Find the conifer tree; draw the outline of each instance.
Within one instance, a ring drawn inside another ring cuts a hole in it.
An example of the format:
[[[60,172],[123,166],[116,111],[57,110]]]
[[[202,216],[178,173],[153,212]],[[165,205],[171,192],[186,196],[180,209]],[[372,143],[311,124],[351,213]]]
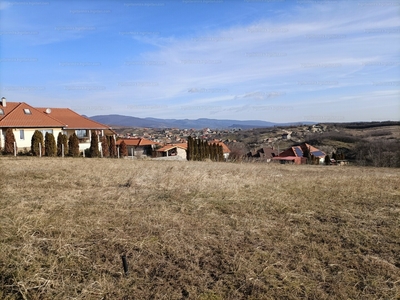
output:
[[[223,149],[222,145],[218,145],[218,161],[222,161],[224,160]]]
[[[193,138],[190,136],[188,136],[187,143],[188,143],[187,152],[187,160],[193,160]]]
[[[335,152],[332,152],[332,158],[336,160],[337,160],[337,156]]]
[[[99,157],[99,150],[98,143],[99,145],[98,137],[97,133],[93,130],[91,134],[91,144],[89,150],[89,156],[93,158],[94,157]]]
[[[126,143],[124,142],[126,141],[122,141],[120,144],[120,155],[121,157],[128,156],[128,152]]]
[[[201,161],[205,158],[204,151],[204,142],[201,138],[201,140],[199,140],[199,160]]]
[[[210,158],[210,145],[206,140],[205,142],[205,158],[208,159]]]
[[[113,158],[117,157],[117,153],[116,142],[114,136],[110,136],[109,145],[109,151],[110,157],[114,157]]]
[[[102,146],[103,157],[109,157],[110,153],[109,152],[109,147],[108,138],[105,136],[103,136],[102,139],[101,148]]]
[[[11,128],[8,128],[5,133],[4,148],[4,154],[14,154],[14,147],[15,137]]]
[[[193,160],[197,161],[198,159],[198,151],[199,153],[198,149],[199,151],[198,143],[198,139],[196,138],[195,140],[194,138],[193,145],[194,143],[193,148]]]
[[[77,133],[72,133],[74,134],[70,136],[68,142],[68,152],[70,156],[75,157],[79,157],[79,140],[76,134]]]
[[[32,137],[31,144],[31,149],[32,155],[37,156],[41,155],[40,154],[40,150],[42,150],[41,152],[43,156],[44,152],[43,150],[44,148],[43,135],[41,131],[36,130],[33,135]],[[39,148],[39,146],[40,144],[42,149]]]
[[[45,155],[51,157],[56,156],[57,152],[57,149],[55,139],[53,134],[48,132],[46,132],[45,137]]]
[[[329,155],[326,155],[324,159],[325,166],[326,165],[330,165],[330,159]]]
[[[57,137],[57,156],[62,156],[62,145],[64,145],[64,154],[65,156],[68,152],[68,140],[67,135],[60,132]]]

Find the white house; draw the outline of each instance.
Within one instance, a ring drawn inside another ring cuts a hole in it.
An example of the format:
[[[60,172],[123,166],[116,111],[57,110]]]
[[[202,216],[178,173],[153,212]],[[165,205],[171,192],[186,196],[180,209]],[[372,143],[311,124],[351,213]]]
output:
[[[60,132],[65,133],[68,137],[76,132],[80,142],[79,147],[81,151],[90,147],[91,131],[95,130],[100,136],[105,135],[114,135],[113,130],[109,127],[86,118],[67,108],[35,108],[24,102],[9,102],[3,97],[0,102],[0,147],[4,147],[5,132],[8,128],[12,129],[19,151],[23,149],[29,150],[31,145],[31,140],[34,133],[37,130],[41,131],[44,136],[46,132],[52,133],[56,139]]]

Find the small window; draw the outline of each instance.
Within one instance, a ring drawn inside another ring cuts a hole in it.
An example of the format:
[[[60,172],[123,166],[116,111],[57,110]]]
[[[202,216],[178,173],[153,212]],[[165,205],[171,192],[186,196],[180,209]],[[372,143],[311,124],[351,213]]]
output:
[[[20,130],[20,139],[23,140],[24,140],[24,130]]]
[[[29,108],[25,108],[24,111],[25,114],[31,114],[31,112]]]
[[[0,108],[0,115],[4,115],[4,113],[3,109]]]

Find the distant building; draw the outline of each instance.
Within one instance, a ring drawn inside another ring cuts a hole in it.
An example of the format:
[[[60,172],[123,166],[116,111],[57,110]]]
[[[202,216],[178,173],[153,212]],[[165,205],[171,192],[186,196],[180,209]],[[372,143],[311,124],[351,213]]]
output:
[[[152,156],[155,150],[155,147],[160,144],[159,143],[143,138],[129,138],[125,139],[119,139],[116,143],[118,147],[120,145],[123,140],[127,146],[128,154],[130,156]]]
[[[289,148],[280,153],[279,155],[273,158],[273,160],[278,160],[282,162],[282,163],[287,162],[292,162],[296,164],[301,164],[306,163],[308,157],[304,157],[304,153],[308,152],[315,157],[318,158],[320,163],[323,163],[326,155],[324,152],[306,143],[302,143],[302,144],[295,146]]]
[[[177,144],[168,144],[159,149],[156,150],[157,153],[157,157],[178,157],[182,159],[187,159],[187,143],[181,143]]]

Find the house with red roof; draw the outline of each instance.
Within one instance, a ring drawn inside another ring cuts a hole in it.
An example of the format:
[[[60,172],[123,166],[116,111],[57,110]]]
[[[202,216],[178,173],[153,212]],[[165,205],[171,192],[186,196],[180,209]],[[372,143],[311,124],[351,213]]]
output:
[[[229,155],[231,151],[230,150],[225,143],[224,143],[220,140],[215,139],[215,140],[210,141],[207,143],[211,144],[215,144],[214,143],[218,145],[218,146],[222,146],[223,151],[223,155],[225,160],[229,158]]]
[[[163,156],[168,157],[178,157],[182,159],[187,159],[187,147],[188,147],[187,143],[178,143],[176,144],[168,144],[159,149],[156,150],[158,158]]]
[[[119,147],[122,142],[123,141],[124,141],[127,147],[129,157],[130,156],[152,156],[154,152],[156,147],[159,143],[143,138],[126,138],[122,139],[118,139],[116,143],[117,146]]]
[[[304,164],[307,162],[307,158],[305,154],[308,152],[316,158],[319,159],[320,163],[323,163],[323,159],[325,158],[326,154],[322,151],[312,146],[307,143],[302,143],[302,144],[295,146],[289,148],[280,153],[279,155],[272,158],[273,160],[277,160],[281,162],[281,163],[290,162],[296,164]]]
[[[0,102],[0,146],[4,148],[4,137],[6,129],[11,128],[13,131],[17,146],[20,150],[24,148],[29,149],[31,145],[31,140],[34,133],[37,129],[44,134],[48,132],[53,134],[56,139],[60,132],[70,137],[74,132],[79,138],[79,147],[81,151],[90,147],[91,133],[94,130],[99,136],[110,135],[115,135],[115,132],[109,127],[103,124],[94,121],[82,116],[75,112],[67,108],[36,108],[24,102],[9,102],[3,97]]]

